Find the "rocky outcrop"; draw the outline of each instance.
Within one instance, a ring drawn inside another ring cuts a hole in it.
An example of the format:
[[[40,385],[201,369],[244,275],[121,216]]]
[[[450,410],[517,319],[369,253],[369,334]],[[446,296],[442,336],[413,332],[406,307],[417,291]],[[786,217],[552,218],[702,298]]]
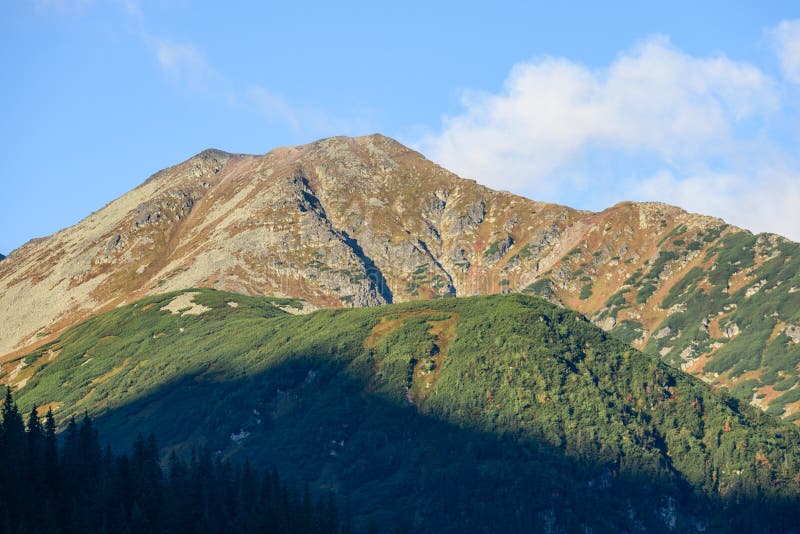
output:
[[[597,326],[598,326],[605,331],[611,331],[616,325],[616,318],[608,316],[596,322]]]
[[[731,339],[735,337],[740,333],[740,329],[737,324],[732,322],[726,328],[723,332],[723,334],[726,338]]]
[[[790,338],[792,342],[796,344],[800,342],[800,326],[794,325],[788,325],[785,331],[786,336]]]
[[[512,236],[506,234],[492,242],[482,255],[490,262],[495,263],[502,259],[507,254],[514,242]]]
[[[71,227],[21,246],[0,263],[0,356],[47,341],[68,326],[98,312],[151,294],[192,287],[211,287],[248,294],[296,297],[315,307],[370,306],[407,300],[516,291],[530,292],[588,315],[594,323],[636,346],[713,381],[716,374],[705,372],[701,366],[753,334],[743,308],[763,309],[763,299],[797,299],[799,282],[790,276],[800,260],[800,252],[780,236],[751,236],[716,219],[689,213],[665,204],[624,202],[599,213],[580,211],[492,190],[460,178],[391,139],[374,135],[360,138],[332,138],[301,146],[280,148],[263,155],[235,155],[211,149],[152,176],[140,186]],[[762,324],[774,329],[795,319],[780,313]],[[796,326],[783,330],[794,343],[800,342]],[[771,332],[759,333],[759,344],[770,337]],[[725,384],[733,384],[743,373],[737,372]]]
[[[668,326],[666,326],[658,330],[654,336],[655,339],[662,339],[668,337],[672,332],[671,328]]]
[[[522,290],[549,268],[559,288],[569,290],[573,269],[561,259],[582,236],[584,213],[489,190],[452,174],[392,140],[378,135],[355,139],[334,138],[299,147],[281,148],[263,156],[233,155],[210,149],[175,167],[161,171],[140,186],[73,227],[20,248],[0,271],[0,314],[9,319],[1,329],[0,354],[34,342],[90,313],[146,294],[197,285],[250,293],[295,296],[318,306],[366,306],[416,298]],[[593,270],[601,269],[606,253],[593,261]]]

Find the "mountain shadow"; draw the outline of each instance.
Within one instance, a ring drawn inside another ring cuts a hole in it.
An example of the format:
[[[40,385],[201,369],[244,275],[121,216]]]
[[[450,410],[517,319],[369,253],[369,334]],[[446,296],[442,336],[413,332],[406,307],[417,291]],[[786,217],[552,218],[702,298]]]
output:
[[[17,396],[22,407],[56,403],[61,418],[87,410],[95,417],[104,437],[126,450],[137,433],[156,433],[166,453],[206,446],[225,458],[248,459],[256,465],[274,465],[290,479],[309,482],[316,490],[333,491],[361,529],[373,524],[383,530],[469,532],[594,531],[791,531],[798,521],[798,429],[710,390],[706,385],[613,339],[580,316],[536,298],[517,295],[436,300],[357,310],[322,310],[305,316],[288,316],[268,300],[204,289],[152,297],[94,318],[25,358],[28,380]]]
[[[291,480],[307,482],[317,491],[333,491],[360,530],[376,525],[380,531],[437,532],[572,532],[590,528],[595,532],[735,531],[790,532],[800,518],[795,500],[760,496],[743,491],[733,499],[709,498],[673,469],[650,470],[643,466],[629,465],[624,455],[604,454],[589,444],[583,449],[565,451],[545,441],[524,436],[522,432],[494,433],[449,423],[423,413],[414,405],[403,405],[370,392],[366,384],[348,377],[346,370],[322,357],[303,357],[258,375],[226,381],[191,375],[97,418],[102,434],[120,451],[129,447],[136,433],[156,433],[166,453],[173,451],[188,455],[192,447],[207,447],[225,459],[248,460],[256,466],[275,466]]]

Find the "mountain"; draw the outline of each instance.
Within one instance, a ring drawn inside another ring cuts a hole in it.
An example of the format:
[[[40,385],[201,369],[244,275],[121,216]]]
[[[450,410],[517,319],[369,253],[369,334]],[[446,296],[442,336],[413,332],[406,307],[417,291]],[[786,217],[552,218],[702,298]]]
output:
[[[796,421],[800,414],[800,390],[797,386],[800,357],[800,254],[797,244],[772,234],[753,235],[721,221],[658,203],[622,203],[599,213],[580,211],[492,190],[456,176],[388,137],[376,135],[357,138],[337,137],[302,146],[277,149],[265,155],[235,155],[211,149],[163,171],[74,226],[20,247],[0,264],[0,354],[13,359],[50,340],[79,321],[151,294],[200,286],[248,294],[298,298],[305,302],[303,311],[324,307],[357,307],[428,298],[511,292],[533,293],[580,312],[621,339],[762,408]]]
[[[609,336],[580,315],[531,296],[505,295],[431,300],[352,310],[323,310],[296,316],[283,310],[303,305],[296,301],[252,297],[202,288],[149,297],[90,319],[15,363],[18,404],[26,411],[34,404],[55,409],[59,421],[87,411],[116,448],[127,448],[137,433],[155,432],[168,452],[188,453],[195,446],[207,447],[223,458],[276,466],[291,479],[309,482],[313,489],[330,490],[349,503],[357,525],[416,531],[640,531],[784,531],[797,526],[800,491],[798,429],[730,397],[712,391],[709,386]]]

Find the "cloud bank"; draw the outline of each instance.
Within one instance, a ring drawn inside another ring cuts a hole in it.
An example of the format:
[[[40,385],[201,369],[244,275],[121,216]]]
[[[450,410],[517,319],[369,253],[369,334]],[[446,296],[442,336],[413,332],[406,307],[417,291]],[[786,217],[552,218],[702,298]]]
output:
[[[596,70],[563,58],[544,57],[514,65],[500,93],[464,92],[461,114],[444,118],[440,130],[421,139],[416,147],[447,168],[491,186],[541,199],[594,208],[625,199],[665,201],[693,211],[724,217],[727,221],[757,231],[772,231],[800,240],[800,171],[785,133],[797,123],[785,101],[791,96],[790,82],[800,81],[800,21],[786,21],[769,31],[783,75],[775,78],[752,64],[736,61],[722,55],[698,57],[682,52],[662,36],[651,37],[619,55],[608,67]]]

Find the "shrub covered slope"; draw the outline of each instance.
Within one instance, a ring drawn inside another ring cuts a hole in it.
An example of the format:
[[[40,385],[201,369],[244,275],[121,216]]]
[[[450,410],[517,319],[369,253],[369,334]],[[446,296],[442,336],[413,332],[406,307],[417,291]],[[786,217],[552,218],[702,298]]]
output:
[[[736,527],[781,531],[798,522],[800,436],[796,428],[710,389],[707,385],[612,338],[579,315],[533,297],[517,295],[443,299],[352,310],[321,310],[308,315],[291,315],[278,308],[292,303],[207,290],[193,290],[175,306],[179,293],[155,296],[90,319],[43,348],[3,368],[25,377],[16,396],[23,411],[34,405],[53,407],[60,422],[86,410],[116,447],[127,447],[138,432],[154,432],[168,451],[184,452],[199,444],[233,460],[247,457],[256,465],[275,465],[290,478],[311,482],[313,489],[334,491],[353,510],[356,525],[398,526],[412,530],[519,530],[592,527],[598,531],[726,529]]]

